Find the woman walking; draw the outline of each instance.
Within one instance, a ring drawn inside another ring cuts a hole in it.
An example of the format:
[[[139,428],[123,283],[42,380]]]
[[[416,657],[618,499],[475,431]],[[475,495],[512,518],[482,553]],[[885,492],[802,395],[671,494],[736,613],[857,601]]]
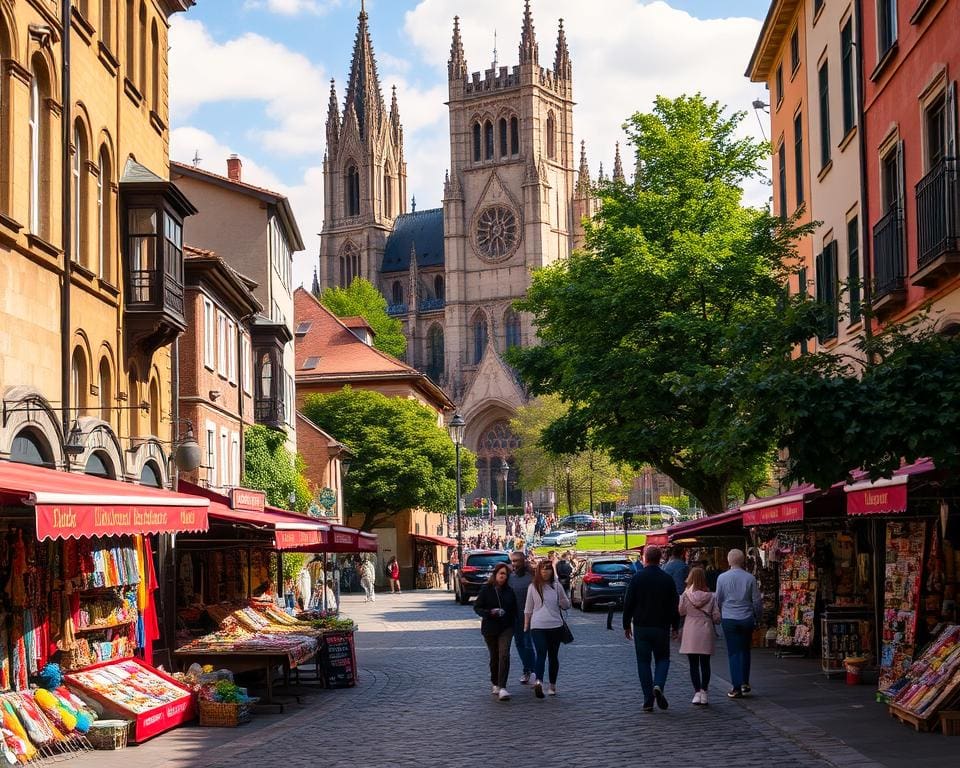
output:
[[[482,617],[481,633],[488,648],[492,694],[497,696],[503,702],[511,697],[506,687],[510,664],[510,651],[514,625],[518,612],[517,600],[513,590],[508,584],[510,568],[506,563],[499,563],[487,582],[481,589],[475,601],[474,608],[475,612]]]
[[[685,619],[682,630],[680,653],[688,656],[691,680],[695,691],[692,703],[700,706],[708,704],[708,691],[711,674],[711,659],[715,645],[715,624],[720,624],[720,614],[715,597],[708,589],[704,568],[696,567],[690,570],[686,580],[686,588],[680,597],[679,612]]]
[[[387,568],[390,583],[391,593],[395,592],[400,594],[400,567],[396,556],[393,556],[388,563]]]
[[[524,630],[531,632],[535,651],[535,668],[536,680],[534,691],[537,698],[544,698],[545,667],[549,678],[548,695],[556,695],[556,685],[559,669],[559,660],[558,656],[564,622],[562,610],[571,608],[569,598],[556,576],[553,564],[545,560],[538,564],[534,573],[534,578],[528,590],[524,612]]]

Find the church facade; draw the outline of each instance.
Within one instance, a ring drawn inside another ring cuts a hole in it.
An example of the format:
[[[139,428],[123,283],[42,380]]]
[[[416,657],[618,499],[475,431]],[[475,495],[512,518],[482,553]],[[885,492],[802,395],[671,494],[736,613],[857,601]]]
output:
[[[346,286],[358,275],[377,285],[388,301],[390,313],[402,321],[408,341],[407,362],[426,373],[446,390],[467,422],[466,445],[478,455],[479,485],[475,494],[503,502],[502,462],[510,466],[506,488],[510,504],[523,504],[512,463],[517,444],[508,422],[527,398],[515,374],[502,357],[509,348],[537,343],[531,318],[513,309],[513,303],[527,293],[533,270],[566,258],[583,240],[582,220],[595,212],[584,149],[577,164],[573,128],[574,106],[573,69],[562,20],[559,24],[552,67],[543,67],[529,1],[525,3],[518,63],[511,67],[493,65],[484,72],[470,72],[465,58],[459,19],[455,19],[448,70],[450,166],[443,184],[443,208],[408,211],[402,125],[395,90],[388,109],[382,95],[366,11],[361,11],[342,114],[335,85],[331,83],[325,162],[325,216],[318,273],[321,286]],[[539,506],[552,506],[549,498],[543,493],[532,500]]]

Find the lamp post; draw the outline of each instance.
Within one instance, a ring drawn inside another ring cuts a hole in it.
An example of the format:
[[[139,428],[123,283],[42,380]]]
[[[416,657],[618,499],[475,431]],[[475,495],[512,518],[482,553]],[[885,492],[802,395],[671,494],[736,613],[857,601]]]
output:
[[[500,469],[503,481],[503,512],[506,518],[507,508],[507,486],[509,471],[509,465],[504,456],[503,458],[502,456]]]
[[[571,479],[572,467],[570,463],[565,464],[566,484],[566,492],[567,500],[568,516],[573,515],[572,506],[572,500]]]
[[[461,516],[461,447],[463,442],[465,427],[465,421],[458,411],[451,420],[448,426],[449,433],[456,450],[456,513],[458,568],[462,567],[463,561],[463,542]]]

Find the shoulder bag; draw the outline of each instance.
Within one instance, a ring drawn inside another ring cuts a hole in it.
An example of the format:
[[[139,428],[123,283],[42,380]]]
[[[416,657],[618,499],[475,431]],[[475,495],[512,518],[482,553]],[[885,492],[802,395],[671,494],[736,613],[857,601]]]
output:
[[[558,587],[556,591],[557,597],[558,609],[560,613],[562,623],[560,639],[562,644],[569,644],[574,642],[574,636],[570,628],[565,619],[564,612],[560,604],[559,591],[563,587]]]

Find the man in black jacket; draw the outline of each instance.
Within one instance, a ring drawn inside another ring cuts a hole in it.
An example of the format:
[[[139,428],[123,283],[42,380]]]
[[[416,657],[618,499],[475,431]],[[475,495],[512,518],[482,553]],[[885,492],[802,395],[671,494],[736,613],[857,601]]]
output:
[[[624,599],[623,626],[626,638],[634,640],[640,681],[644,697],[643,712],[652,712],[654,700],[661,709],[667,709],[668,703],[663,691],[668,674],[670,658],[670,629],[676,633],[679,629],[678,599],[673,579],[660,569],[661,552],[658,546],[647,546],[644,551],[643,560],[644,567],[631,580]],[[651,658],[654,663],[654,669],[651,673]]]

